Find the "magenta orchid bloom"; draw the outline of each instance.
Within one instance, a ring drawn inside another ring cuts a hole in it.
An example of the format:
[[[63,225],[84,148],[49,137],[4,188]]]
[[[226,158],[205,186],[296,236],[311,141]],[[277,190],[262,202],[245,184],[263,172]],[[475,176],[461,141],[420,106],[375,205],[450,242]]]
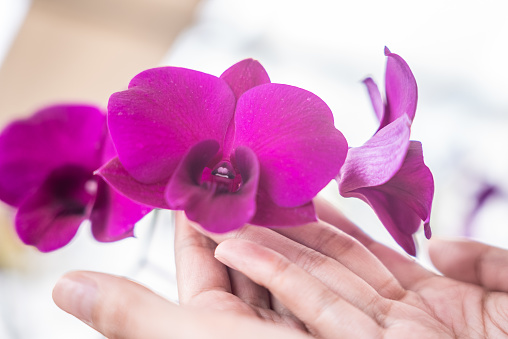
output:
[[[421,143],[417,141],[410,141],[410,130],[417,106],[417,83],[408,65],[401,57],[385,48],[385,55],[388,57],[385,76],[386,100],[384,104],[377,86],[370,77],[364,81],[367,87],[376,115],[381,123],[375,135],[362,146],[350,149],[344,165],[338,178],[340,194],[346,197],[358,197],[371,206],[383,224],[399,245],[410,255],[417,255],[413,235],[419,228],[423,219],[426,238],[430,238],[431,232],[429,222],[434,189],[432,173],[424,163]]]
[[[42,109],[28,119],[16,121],[7,126],[0,136],[0,199],[6,203],[17,208],[15,224],[18,235],[24,243],[35,246],[42,252],[53,251],[69,243],[84,220],[90,219],[94,237],[99,241],[106,242],[115,241],[132,235],[134,224],[151,209],[135,203],[115,192],[100,178],[93,175],[94,170],[116,155],[107,131],[105,115],[96,107],[81,105],[59,105]]]
[[[188,217],[207,230],[218,233],[240,228],[246,223],[264,226],[288,226],[304,224],[316,220],[312,198],[339,173],[347,152],[347,144],[342,134],[334,127],[332,113],[326,104],[317,96],[305,90],[291,86],[271,83],[266,71],[257,61],[246,59],[234,65],[218,77],[192,70],[173,67],[164,67],[147,70],[134,77],[127,90],[111,95],[108,107],[108,123],[118,156],[97,172],[109,183],[131,199],[155,207],[185,211]]]

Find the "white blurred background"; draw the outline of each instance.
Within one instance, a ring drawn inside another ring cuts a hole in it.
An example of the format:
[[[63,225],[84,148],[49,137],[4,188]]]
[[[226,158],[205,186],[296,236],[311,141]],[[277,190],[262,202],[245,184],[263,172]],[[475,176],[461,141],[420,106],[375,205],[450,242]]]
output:
[[[415,75],[419,88],[418,108],[412,130],[412,139],[422,141],[426,164],[433,170],[436,187],[431,224],[435,236],[468,236],[497,246],[508,247],[508,88],[505,78],[508,74],[508,21],[506,17],[508,6],[505,1],[417,1],[257,0],[224,0],[172,1],[168,13],[182,20],[177,27],[158,26],[159,44],[154,39],[150,57],[128,52],[144,39],[153,39],[154,31],[144,31],[138,35],[122,29],[134,37],[131,45],[125,43],[123,52],[106,66],[70,56],[64,61],[70,65],[66,73],[78,68],[101,74],[92,79],[73,75],[68,84],[94,81],[98,84],[107,83],[110,87],[92,92],[83,87],[72,91],[56,87],[44,97],[22,89],[30,85],[30,81],[12,89],[13,73],[26,78],[22,71],[37,61],[37,54],[22,56],[17,39],[27,36],[22,25],[35,18],[27,0],[0,0],[0,63],[0,113],[4,125],[12,117],[30,114],[39,105],[56,100],[87,99],[106,107],[108,95],[125,87],[129,79],[143,69],[163,65],[187,67],[217,75],[242,58],[254,57],[264,65],[273,81],[302,87],[320,96],[334,111],[337,127],[344,133],[351,146],[361,145],[375,132],[377,125],[366,91],[361,81],[371,75],[383,91],[385,59],[383,49],[385,45],[405,59]],[[5,207],[0,243],[0,338],[95,338],[100,336],[54,306],[51,299],[51,290],[57,278],[67,270],[88,269],[126,275],[151,287],[169,298],[175,298],[172,249],[172,231],[170,215],[165,213],[157,226],[148,253],[148,262],[141,270],[137,269],[150,238],[150,215],[137,227],[138,237],[113,244],[98,244],[92,240],[88,227],[82,227],[77,238],[67,247],[52,254],[42,254],[15,243],[15,237],[7,231],[13,213]],[[324,193],[339,205],[350,218],[376,238],[390,245],[396,246],[370,209],[362,202],[338,197],[334,183]],[[471,219],[478,197],[487,188],[494,188],[494,192]],[[425,239],[418,234],[421,256],[425,261]],[[41,8],[58,0],[33,1],[32,5]],[[50,75],[64,78],[55,66]],[[23,46],[32,46],[45,37],[39,37]],[[104,38],[95,25],[90,25],[99,38]],[[39,83],[36,71],[27,78]],[[154,11],[162,2],[151,0]],[[112,65],[116,67],[111,74],[107,71]],[[125,1],[115,6],[136,2]]]

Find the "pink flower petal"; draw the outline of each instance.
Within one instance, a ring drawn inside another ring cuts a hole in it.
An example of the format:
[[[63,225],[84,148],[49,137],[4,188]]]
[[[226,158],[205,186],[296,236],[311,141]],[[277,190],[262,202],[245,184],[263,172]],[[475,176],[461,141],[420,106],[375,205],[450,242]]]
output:
[[[168,184],[166,194],[168,204],[174,208],[183,209],[189,219],[198,223],[206,230],[217,233],[221,233],[240,228],[250,220],[254,214],[256,209],[255,199],[259,175],[259,166],[255,154],[246,147],[237,147],[234,157],[237,169],[242,178],[242,186],[235,192],[223,192],[211,183],[200,183],[201,175],[208,162],[213,159],[219,149],[218,143],[212,140],[207,140],[196,144],[186,155]]]
[[[117,157],[115,157],[96,171],[96,174],[100,176],[113,188],[130,199],[140,204],[155,208],[169,208],[165,200],[164,195],[165,186],[168,185],[166,181],[159,183],[145,184],[138,181],[129,174],[122,165]]]
[[[96,240],[103,242],[110,242],[120,240],[133,235],[133,230],[136,223],[144,216],[153,209],[146,206],[140,205],[125,197],[109,187],[103,180],[99,180],[96,199],[90,214],[90,219],[92,228],[92,232]]]
[[[253,88],[242,95],[238,101],[235,115],[236,133],[235,146],[245,145],[254,151],[260,163],[260,185],[269,195],[274,203],[282,207],[295,207],[307,203],[339,173],[347,152],[347,142],[341,133],[334,126],[332,113],[326,104],[314,94],[300,88],[277,84],[265,84]]]
[[[43,183],[51,171],[64,165],[74,165],[89,169],[90,173],[100,166],[102,144],[106,135],[105,116],[96,107],[83,105],[58,105],[44,108],[28,119],[15,121],[6,127],[0,136],[0,199],[9,204],[17,207]]]
[[[147,70],[137,75],[131,82],[128,90],[113,94],[110,98],[108,108],[108,124],[121,163],[132,177],[145,184],[152,184],[167,181],[170,177],[183,157],[192,146],[202,140],[213,139],[222,144],[229,124],[234,115],[235,98],[231,89],[225,81],[211,75],[187,69],[172,67],[163,67]]]
[[[384,113],[384,104],[381,95],[377,86],[371,77],[367,78],[363,81],[367,88],[371,101],[374,110],[379,122],[383,121]]]
[[[377,186],[385,183],[391,179],[400,169],[406,156],[409,145],[410,127],[410,122],[407,116],[403,115],[398,119],[379,131],[361,147],[351,148],[348,152],[347,157],[338,180],[339,182],[339,192],[343,195],[358,188]]]
[[[256,86],[267,83],[271,83],[269,77],[266,71],[258,61],[251,59],[246,59],[239,62],[232,66],[223,73],[220,78],[226,81],[232,89],[237,99],[246,91]]]
[[[88,216],[90,202],[94,199],[94,194],[87,191],[87,185],[93,182],[91,172],[79,167],[71,166],[65,166],[53,172],[35,193],[26,198],[19,208],[15,219],[16,229],[21,240],[26,244],[35,246],[42,252],[52,251],[64,246],[74,237],[80,225]]]
[[[317,216],[312,201],[309,202],[301,206],[293,207],[280,207],[273,202],[267,192],[263,189],[259,187],[256,202],[256,213],[250,221],[250,224],[268,227],[274,227],[297,226],[317,221]]]
[[[432,174],[429,168],[424,163],[422,147],[421,143],[417,141],[411,141],[408,151],[401,168],[391,180],[385,184],[379,187],[379,189],[405,202],[418,216],[422,220],[426,223],[429,223],[434,190],[434,183]]]
[[[403,163],[399,171],[387,182],[378,186],[369,186],[361,187],[348,191],[340,191],[344,197],[357,197],[368,203],[374,210],[385,227],[399,244],[411,255],[415,255],[415,248],[412,236],[419,228],[423,220],[425,224],[425,235],[430,238],[430,228],[429,224],[434,188],[433,175],[423,161],[423,155],[421,143],[415,141],[411,141]]]
[[[404,202],[396,197],[377,189],[377,187],[370,187],[368,188],[360,188],[352,192],[347,194],[347,197],[355,197],[364,201],[370,205],[375,212],[382,223],[397,243],[410,255],[415,256],[416,250],[412,234],[416,232],[421,225],[421,220],[416,213],[412,210]]]
[[[406,113],[411,121],[414,119],[417,103],[418,94],[416,81],[411,70],[405,61],[399,55],[392,53],[385,47],[385,55],[388,57],[387,62],[385,78],[385,85],[387,102],[384,116],[380,125],[380,129],[392,122]]]

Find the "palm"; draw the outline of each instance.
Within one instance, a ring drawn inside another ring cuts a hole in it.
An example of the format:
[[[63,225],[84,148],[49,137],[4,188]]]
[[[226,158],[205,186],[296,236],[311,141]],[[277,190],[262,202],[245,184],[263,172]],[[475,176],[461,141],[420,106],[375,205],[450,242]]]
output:
[[[297,319],[264,288],[256,284],[239,272],[229,269],[214,258],[214,251],[216,243],[190,227],[181,226],[177,228],[175,246],[177,266],[180,303],[208,310],[213,310],[229,312],[288,326],[292,328],[305,329],[304,325]]]
[[[508,294],[501,292],[493,292],[476,285],[462,282],[445,277],[434,276],[414,281],[404,301],[407,306],[400,309],[402,313],[393,317],[400,318],[406,314],[409,322],[419,319],[415,316],[418,312],[413,309],[424,311],[423,318],[433,319],[437,331],[442,331],[443,336],[461,338],[481,338],[492,337],[497,338],[503,335],[508,335],[508,314],[504,310],[508,310]],[[414,323],[407,326],[414,331]],[[394,309],[394,313],[400,311]],[[428,329],[422,329],[428,333]]]
[[[449,277],[436,275],[405,256],[372,240],[338,212],[324,209],[318,204],[318,213],[324,221],[300,227],[282,229],[275,231],[254,227],[244,227],[242,231],[221,236],[210,235],[213,241],[189,227],[181,228],[190,234],[177,236],[177,267],[194,267],[194,269],[179,269],[179,280],[191,285],[180,289],[181,302],[206,308],[231,311],[304,330],[322,338],[335,338],[339,330],[343,337],[366,338],[376,337],[397,338],[478,338],[508,336],[508,293],[495,291],[508,291],[506,281],[501,274],[491,278],[492,273],[485,269],[480,273],[488,275],[484,282],[476,269],[482,268],[476,261],[448,262],[458,267],[446,267],[446,260],[438,259],[438,267]],[[194,260],[186,262],[184,253],[186,248],[191,249]],[[338,225],[342,231],[329,225]],[[188,240],[191,233],[193,241]],[[215,252],[216,243],[220,244]],[[503,260],[508,261],[506,254]]]

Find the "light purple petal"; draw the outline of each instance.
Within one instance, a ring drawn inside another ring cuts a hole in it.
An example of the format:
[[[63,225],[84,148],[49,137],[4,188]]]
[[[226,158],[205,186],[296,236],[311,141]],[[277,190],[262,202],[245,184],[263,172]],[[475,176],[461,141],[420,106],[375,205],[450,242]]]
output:
[[[415,256],[416,250],[413,238],[413,233],[416,232],[421,225],[421,220],[413,210],[401,200],[397,197],[377,189],[376,187],[369,188],[360,188],[344,196],[360,198],[370,205],[375,212],[382,223],[397,243],[410,255]]]
[[[213,139],[222,144],[228,126],[234,114],[235,98],[231,89],[225,81],[211,75],[187,69],[172,67],[164,67],[147,70],[139,74],[130,82],[128,90],[113,94],[110,98],[108,108],[108,122],[112,138],[122,164],[132,177],[146,184],[151,184],[167,181],[191,146],[202,140]]]
[[[273,202],[267,192],[259,187],[256,200],[256,213],[249,223],[255,225],[270,227],[298,226],[312,222],[317,221],[317,215],[312,201],[301,206],[293,207],[280,207]]]
[[[406,113],[411,121],[414,119],[417,103],[418,94],[416,81],[411,70],[405,61],[399,55],[392,53],[385,47],[385,54],[388,58],[386,67],[385,82],[386,96],[387,100],[384,117],[380,125],[380,129],[392,122]]]
[[[66,166],[52,172],[48,178],[34,194],[26,198],[19,208],[15,219],[16,229],[21,240],[26,244],[35,246],[42,252],[53,251],[65,245],[74,237],[81,222],[87,218],[94,196],[94,192],[89,192],[87,187],[94,182],[91,172],[82,168],[70,166]]]
[[[96,240],[103,242],[110,242],[119,240],[133,235],[133,230],[136,223],[144,216],[151,211],[151,208],[138,204],[118,193],[107,185],[103,180],[99,180],[96,199],[90,216],[92,232]]]
[[[13,206],[19,206],[25,198],[35,192],[52,170],[64,165],[74,165],[89,169],[90,173],[100,165],[102,144],[105,138],[106,128],[105,117],[97,107],[82,105],[60,105],[44,108],[28,119],[16,121],[7,126],[0,136],[0,199]]]
[[[406,156],[409,145],[410,127],[410,122],[407,116],[403,115],[398,119],[387,126],[378,132],[361,147],[351,148],[348,152],[347,157],[338,179],[339,183],[339,192],[343,195],[358,188],[377,186],[385,183],[393,177],[400,169]]]
[[[399,171],[387,182],[379,186],[367,187],[362,187],[346,192],[340,191],[343,196],[360,198],[369,204],[374,210],[383,224],[398,243],[411,255],[416,255],[412,235],[420,228],[423,219],[427,238],[431,235],[429,223],[434,189],[433,175],[424,163],[421,142],[411,141],[404,161]]]
[[[246,147],[238,147],[235,151],[234,162],[242,179],[242,184],[239,190],[233,193],[220,191],[214,184],[200,182],[201,175],[206,165],[215,155],[220,146],[214,140],[208,140],[197,144],[191,149],[175,172],[168,185],[166,192],[166,197],[169,205],[180,209],[184,209],[188,218],[198,223],[206,230],[217,233],[221,233],[240,228],[251,219],[255,212],[256,208],[255,198],[259,179],[259,166],[255,154]]]
[[[374,111],[380,123],[383,120],[384,112],[384,104],[379,90],[376,84],[371,77],[367,78],[363,81],[367,88],[371,101]]]
[[[339,173],[347,152],[347,143],[341,132],[334,127],[333,116],[327,105],[317,96],[301,88],[278,84],[265,84],[253,88],[242,95],[238,101],[235,115],[236,131],[235,145],[245,145],[253,150],[260,162],[260,184],[276,204],[282,207],[296,207],[308,202]]]
[[[146,184],[140,182],[134,179],[125,169],[120,162],[117,157],[114,158],[95,172],[100,176],[112,187],[123,195],[136,202],[154,208],[168,209],[164,196],[164,191],[168,181],[164,181],[160,183]]]
[[[424,163],[422,147],[421,143],[417,141],[411,141],[406,157],[402,166],[393,178],[385,184],[379,187],[379,189],[405,202],[425,223],[429,223],[434,190],[434,183],[432,174],[430,170]]]
[[[256,86],[267,83],[271,83],[269,77],[266,71],[258,61],[251,59],[246,59],[239,62],[232,66],[223,73],[220,78],[227,82],[233,91],[237,99],[246,91]]]

